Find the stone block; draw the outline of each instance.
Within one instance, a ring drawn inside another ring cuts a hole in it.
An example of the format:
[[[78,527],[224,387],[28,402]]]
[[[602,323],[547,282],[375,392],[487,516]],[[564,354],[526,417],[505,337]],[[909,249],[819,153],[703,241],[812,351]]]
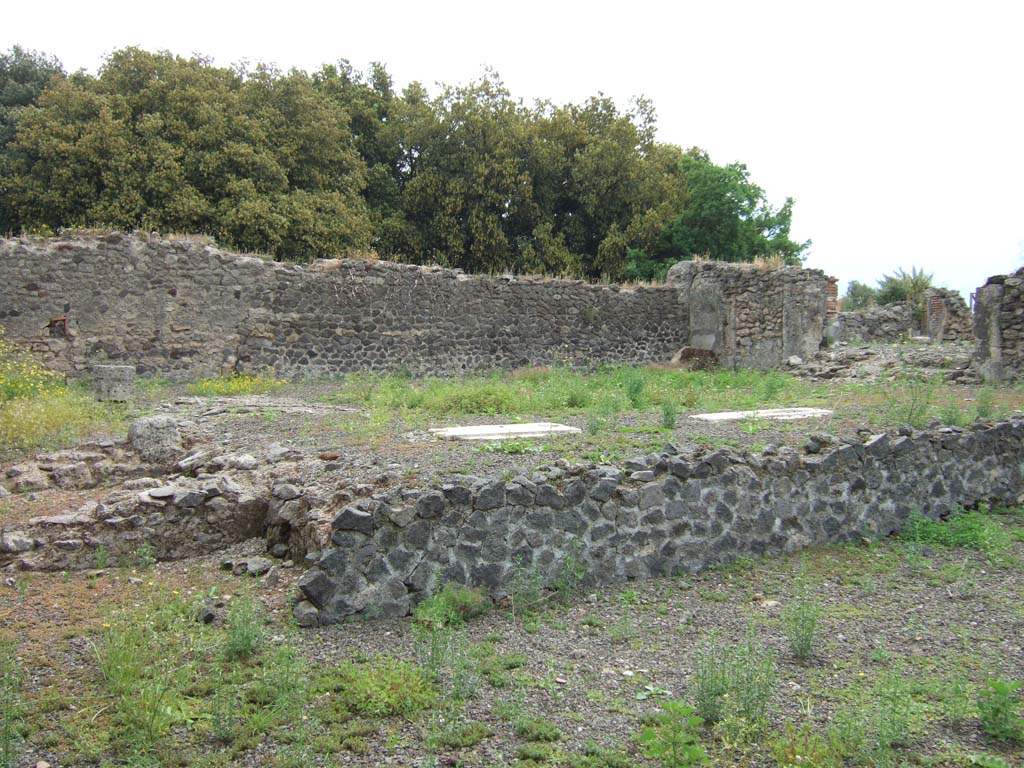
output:
[[[135,381],[135,367],[127,365],[94,365],[92,369],[94,390],[98,401],[126,402],[131,399]]]

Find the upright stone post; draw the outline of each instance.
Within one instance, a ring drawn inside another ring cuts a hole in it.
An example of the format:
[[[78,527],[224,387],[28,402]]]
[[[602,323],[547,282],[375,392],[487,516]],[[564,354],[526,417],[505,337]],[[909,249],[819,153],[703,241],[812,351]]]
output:
[[[124,402],[129,400],[134,386],[135,372],[133,366],[123,365],[96,365],[91,369],[94,376],[94,386],[96,394],[98,400],[103,401]]]

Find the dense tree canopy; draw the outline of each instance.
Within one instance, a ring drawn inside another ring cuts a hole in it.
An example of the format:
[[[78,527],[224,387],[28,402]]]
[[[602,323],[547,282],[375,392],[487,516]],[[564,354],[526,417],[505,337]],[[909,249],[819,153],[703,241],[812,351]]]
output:
[[[808,246],[789,239],[793,200],[774,210],[741,163],[718,167],[705,153],[656,142],[654,107],[641,98],[623,112],[607,97],[559,106],[541,101],[530,107],[512,96],[495,73],[432,96],[417,82],[397,93],[384,66],[375,63],[364,75],[343,61],[310,74],[264,67],[217,68],[208,60],[127,48],[111,54],[97,74],[65,74],[56,60],[17,48],[0,60],[0,227],[7,230],[94,226],[211,233],[226,246],[292,260],[374,251],[388,258],[461,267],[471,271],[509,271],[575,275],[613,280],[659,278],[672,262],[699,254],[732,261],[777,254],[796,264]]]

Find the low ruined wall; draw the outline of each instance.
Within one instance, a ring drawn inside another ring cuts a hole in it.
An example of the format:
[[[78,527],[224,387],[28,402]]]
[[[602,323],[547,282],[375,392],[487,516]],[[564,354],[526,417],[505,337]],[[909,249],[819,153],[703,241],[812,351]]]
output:
[[[688,310],[690,346],[713,351],[721,363],[729,367],[774,368],[793,355],[807,359],[819,350],[835,282],[820,271],[791,267],[767,269],[755,264],[738,264],[704,261],[679,262],[668,271],[667,283],[679,292],[680,301]]]
[[[1019,379],[1024,373],[1024,267],[1011,274],[991,277],[976,293],[974,311],[975,365],[987,380],[998,381]]]
[[[585,565],[594,581],[607,582],[692,571],[744,555],[766,555],[866,536],[884,535],[899,528],[915,509],[933,517],[982,500],[1017,502],[1024,486],[1024,418],[968,430],[950,427],[904,436],[879,435],[862,444],[845,444],[828,453],[802,456],[789,448],[749,457],[722,450],[690,459],[669,452],[616,466],[560,468],[511,479],[453,478],[449,484],[415,493],[399,490],[346,505],[332,517],[331,542],[299,582],[305,599],[295,607],[300,623],[333,623],[354,615],[403,616],[417,600],[447,581],[485,585],[496,599],[509,591],[515,567],[537,568],[551,584],[569,553]],[[289,488],[270,509],[271,520],[287,504],[296,504],[298,489]]]
[[[350,371],[405,370],[415,374],[445,374],[537,365],[668,362],[678,349],[691,345],[713,351],[725,366],[775,367],[792,355],[810,357],[820,345],[831,283],[820,271],[705,262],[677,264],[666,285],[630,288],[537,278],[470,276],[454,270],[363,260],[324,260],[305,267],[223,252],[199,238],[162,239],[114,233],[0,240],[0,322],[12,339],[40,355],[53,368],[82,373],[97,364],[131,364],[140,373],[157,373],[178,379],[235,371],[259,372],[271,369],[282,375],[331,375]]]
[[[973,315],[959,292],[940,288],[931,288],[926,291],[925,296],[926,313],[924,330],[931,339],[937,341],[961,341],[973,339]]]
[[[916,317],[912,304],[904,302],[839,313],[829,334],[832,341],[893,343],[905,340],[912,336],[925,335],[934,341],[960,341],[973,339],[973,319],[969,308],[961,295],[952,289],[932,288],[925,291],[923,317]]]
[[[861,310],[841,312],[837,316],[834,337],[836,341],[888,343],[902,341],[918,333],[911,305],[906,302],[881,306],[874,306]]]
[[[667,360],[689,340],[688,313],[675,290],[667,286],[628,289],[569,281],[464,275],[461,271],[358,260],[324,260],[306,268],[223,252],[201,241],[153,239],[118,234],[0,240],[0,321],[10,337],[37,352],[53,366],[70,371],[87,370],[90,365],[112,361],[134,365],[138,371],[182,378],[233,371],[275,370],[281,375],[313,375],[365,370],[407,370],[413,373],[448,373],[564,363],[643,362]]]

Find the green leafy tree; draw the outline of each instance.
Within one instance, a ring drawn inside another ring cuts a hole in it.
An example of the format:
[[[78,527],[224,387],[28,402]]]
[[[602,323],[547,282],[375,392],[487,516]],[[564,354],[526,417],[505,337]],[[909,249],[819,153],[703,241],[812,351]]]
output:
[[[48,55],[14,46],[6,53],[0,56],[0,234],[9,231],[16,222],[4,201],[5,180],[8,174],[9,154],[9,144],[15,133],[17,118],[24,108],[31,106],[54,77],[62,78],[65,74],[60,62],[55,58]]]
[[[285,74],[261,66],[252,71],[218,68],[201,58],[188,59],[131,48],[112,53],[96,78],[83,74],[51,82],[33,106],[24,108],[18,120],[4,201],[19,226],[109,225],[116,228],[212,232],[227,246],[298,260],[336,254],[369,241],[370,223],[361,194],[365,181],[365,165],[354,148],[347,113],[315,89],[312,79],[298,70]]]
[[[744,164],[736,163],[725,166],[714,165],[704,151],[694,149],[686,153],[680,161],[687,185],[688,199],[681,213],[662,230],[654,255],[658,261],[671,262],[706,254],[719,261],[752,261],[757,256],[781,255],[787,264],[798,264],[811,242],[798,243],[791,240],[789,235],[794,201],[789,197],[778,210],[769,204],[762,189],[749,180],[749,172]]]
[[[848,284],[846,293],[842,301],[843,311],[849,311],[862,310],[877,303],[878,290],[869,285],[853,280]]]
[[[885,305],[894,303],[923,301],[924,292],[932,286],[932,275],[913,267],[909,273],[899,268],[891,275],[885,275],[878,282],[876,297],[878,304]]]
[[[792,200],[773,210],[741,164],[717,167],[703,153],[656,142],[653,104],[640,97],[623,110],[604,95],[560,107],[544,101],[529,107],[513,97],[493,71],[464,86],[446,87],[434,98],[416,81],[397,94],[385,67],[377,63],[361,74],[343,60],[310,74],[265,66],[222,68],[207,60],[126,48],[110,54],[96,76],[81,72],[66,77],[56,60],[17,48],[0,61],[0,228],[98,226],[211,233],[225,246],[300,261],[371,247],[385,257],[417,263],[435,262],[477,272],[531,272],[608,279],[661,279],[671,262],[703,252],[732,261],[778,252],[795,264],[806,247],[788,240]]]

